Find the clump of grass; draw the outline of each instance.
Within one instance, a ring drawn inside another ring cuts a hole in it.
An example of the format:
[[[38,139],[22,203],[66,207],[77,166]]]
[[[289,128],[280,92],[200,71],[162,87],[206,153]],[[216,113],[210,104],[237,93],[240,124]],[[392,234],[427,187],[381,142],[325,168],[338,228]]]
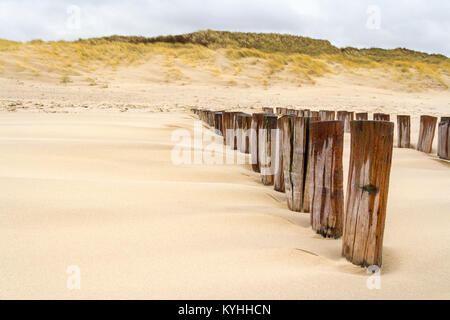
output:
[[[56,74],[61,77],[72,75],[90,74],[100,68],[110,68],[114,70],[123,67],[136,66],[151,61],[164,61],[167,72],[166,81],[172,81],[183,77],[182,72],[175,67],[181,64],[196,68],[201,68],[217,77],[224,75],[236,76],[242,73],[242,66],[248,66],[255,72],[263,73],[260,76],[274,79],[277,73],[287,73],[295,78],[294,82],[305,82],[314,83],[314,78],[321,77],[342,70],[357,74],[364,70],[372,70],[386,75],[407,85],[416,83],[421,86],[431,85],[447,88],[446,78],[450,76],[450,59],[442,55],[432,55],[405,49],[386,50],[377,48],[365,49],[346,48],[340,49],[333,46],[327,41],[289,35],[254,33],[240,33],[206,30],[183,35],[150,38],[113,36],[68,42],[64,41],[50,42],[36,40],[25,43],[4,40],[0,40],[0,53],[17,58],[16,66],[22,71],[28,71],[36,75],[43,71]],[[219,55],[221,64],[231,65],[222,69],[216,67]],[[262,71],[255,66],[262,67]],[[223,61],[224,56],[228,61]]]
[[[96,86],[97,84],[95,80],[89,77],[87,78],[86,79],[87,83],[88,81],[89,86]]]
[[[70,77],[66,74],[64,74],[61,79],[61,83],[66,84],[71,82],[71,81]]]

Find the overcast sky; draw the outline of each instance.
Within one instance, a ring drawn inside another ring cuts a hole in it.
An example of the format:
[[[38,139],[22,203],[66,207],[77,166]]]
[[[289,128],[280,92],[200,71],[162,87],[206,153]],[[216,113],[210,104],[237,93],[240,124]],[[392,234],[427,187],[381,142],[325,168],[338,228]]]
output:
[[[446,0],[253,0],[132,0],[125,1],[107,0],[0,0],[0,38],[23,41],[35,39],[52,40],[67,40],[116,34],[149,36],[186,33],[206,29],[252,32],[269,32],[286,33],[330,40],[335,46],[374,47],[392,48],[403,47],[433,53],[440,53],[450,56],[450,1]]]

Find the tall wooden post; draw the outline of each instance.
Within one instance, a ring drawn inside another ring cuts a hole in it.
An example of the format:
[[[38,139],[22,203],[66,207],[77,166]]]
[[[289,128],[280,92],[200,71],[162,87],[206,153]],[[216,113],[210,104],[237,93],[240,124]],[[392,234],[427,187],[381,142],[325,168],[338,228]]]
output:
[[[223,141],[224,145],[226,145],[228,144],[227,139],[227,131],[229,127],[229,119],[231,115],[230,112],[228,112],[224,111],[222,115],[222,125]]]
[[[420,126],[419,137],[418,141],[417,150],[421,151],[425,153],[432,153],[432,148],[435,132],[437,121],[437,117],[427,116],[425,115],[420,117]]]
[[[355,120],[368,120],[368,113],[366,112],[362,113],[356,113],[355,116]]]
[[[408,115],[397,115],[397,136],[398,140],[397,142],[398,148],[410,148],[410,116]]]
[[[344,222],[342,255],[355,265],[368,266],[375,265],[382,267],[382,249],[386,212],[391,164],[392,160],[394,123],[382,121],[352,121],[351,126],[351,149],[345,218]]]
[[[260,151],[259,150],[260,145],[259,138],[259,129],[261,126],[264,113],[254,113],[252,116],[251,130],[250,137],[250,148],[251,160],[252,168],[254,172],[260,172],[260,164],[259,155]]]
[[[276,169],[274,177],[274,190],[280,192],[284,193],[285,191],[284,173],[283,166],[283,149],[282,144],[283,140],[282,133],[282,118],[278,118],[277,122],[277,126],[278,132],[277,131],[278,138],[277,136],[276,157],[276,162],[277,160],[275,167]]]
[[[337,120],[342,121],[346,120],[345,119],[345,115],[347,114],[347,111],[337,111],[336,115],[337,119]]]
[[[252,117],[250,114],[242,113],[240,114],[241,130],[240,137],[239,150],[241,153],[245,153],[248,154],[250,149],[249,146],[250,137],[251,121]]]
[[[322,110],[320,111],[319,112],[320,120],[323,121],[330,121],[335,120],[335,111]]]
[[[217,134],[222,135],[223,135],[222,128],[222,112],[215,112],[214,115],[214,127]]]
[[[390,121],[390,115],[388,114],[378,113],[374,113],[373,118],[373,120],[378,121]]]
[[[274,185],[274,175],[275,159],[272,157],[276,155],[275,154],[276,141],[271,141],[276,139],[275,132],[277,125],[277,116],[273,114],[264,114],[262,121],[261,128],[259,132],[261,144],[260,155],[260,162],[261,180],[264,185]]]
[[[439,122],[438,137],[438,157],[442,159],[449,160],[450,160],[450,117],[443,117],[442,116],[440,124]]]
[[[343,165],[342,161],[343,153],[344,131],[344,121],[322,121],[320,122],[311,122],[309,134],[310,138],[309,150],[308,173],[310,180],[309,184],[305,187],[309,189],[310,202],[311,224],[313,230],[325,237],[330,238],[340,238],[342,235],[344,204],[343,185]]]
[[[290,210],[298,212],[301,212],[303,208],[303,202],[304,184],[307,155],[307,145],[308,141],[307,136],[307,128],[308,118],[302,118],[291,115],[282,116],[281,125],[282,123],[282,130],[283,160],[283,164],[285,187],[285,191],[287,199],[287,203]]]

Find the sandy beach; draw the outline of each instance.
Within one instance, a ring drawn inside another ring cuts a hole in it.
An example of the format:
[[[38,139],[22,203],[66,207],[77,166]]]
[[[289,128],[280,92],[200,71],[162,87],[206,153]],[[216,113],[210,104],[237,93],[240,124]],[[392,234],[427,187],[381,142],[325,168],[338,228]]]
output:
[[[368,290],[366,282],[370,274],[341,257],[341,240],[325,240],[310,229],[309,214],[291,213],[287,208],[285,196],[260,183],[260,177],[247,165],[173,165],[170,153],[177,142],[170,139],[174,130],[185,129],[192,132],[196,118],[186,110],[193,105],[218,109],[227,108],[253,112],[262,106],[294,106],[390,113],[394,121],[396,114],[406,113],[412,115],[412,143],[417,141],[419,115],[426,114],[442,116],[449,112],[449,91],[430,91],[411,93],[344,83],[328,77],[317,85],[300,89],[278,87],[245,89],[208,86],[142,85],[132,83],[107,89],[76,86],[64,86],[33,81],[0,78],[0,84],[4,90],[0,94],[0,238],[0,299],[319,299],[417,299],[450,299],[450,279],[448,270],[450,259],[450,163],[412,149],[394,149],[384,242],[381,290]],[[68,290],[66,269],[70,266],[78,266],[81,273],[81,290]],[[349,134],[345,134],[344,175],[346,184],[349,155]]]

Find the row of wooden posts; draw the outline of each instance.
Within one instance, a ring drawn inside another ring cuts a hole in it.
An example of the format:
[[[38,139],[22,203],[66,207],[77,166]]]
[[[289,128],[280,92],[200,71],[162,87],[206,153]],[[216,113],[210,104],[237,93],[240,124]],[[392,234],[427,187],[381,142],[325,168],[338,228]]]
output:
[[[275,114],[273,108],[264,108],[262,113],[247,114],[240,112],[233,112],[192,109],[192,111],[222,136],[225,144],[240,152],[250,154],[253,171],[261,173],[261,180],[264,185],[274,185],[275,190],[286,194],[288,208],[293,211],[310,213],[311,226],[317,233],[329,238],[343,238],[342,255],[356,265],[367,266],[382,264],[382,246],[393,145],[394,125],[387,114],[374,114],[374,121],[368,121],[368,114],[339,111],[335,120],[335,111],[317,111],[276,108]],[[437,118],[422,116],[418,149],[422,151],[430,152]],[[351,132],[351,146],[346,205],[344,212],[343,173],[343,156],[344,132]],[[440,156],[449,159],[449,118],[443,118],[439,128],[439,144]],[[409,147],[410,123],[410,116],[398,116],[399,147]],[[446,147],[440,147],[445,141]]]

